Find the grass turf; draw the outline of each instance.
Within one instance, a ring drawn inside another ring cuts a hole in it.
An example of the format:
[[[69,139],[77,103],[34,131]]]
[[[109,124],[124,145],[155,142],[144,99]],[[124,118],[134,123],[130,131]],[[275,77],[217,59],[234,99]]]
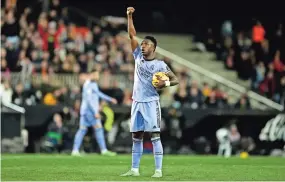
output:
[[[121,155],[114,157],[107,157],[96,155],[89,155],[82,157],[74,157],[66,155],[30,155],[26,154],[22,155],[17,155],[7,154],[2,156],[1,163],[1,179],[5,181],[11,180],[15,181],[19,180],[24,181],[29,181],[33,180],[42,181],[94,181],[98,180],[103,181],[112,181],[116,180],[121,181],[125,180],[132,181],[151,181],[158,180],[163,181],[176,180],[201,181],[199,180],[223,181],[238,181],[265,180],[270,181],[285,180],[285,158],[263,157],[250,157],[246,159],[242,159],[235,157],[227,159],[214,156],[189,156],[181,155],[177,156],[171,155],[164,156],[163,178],[157,179],[150,178],[154,171],[154,161],[152,155],[145,155],[142,157],[140,171],[142,176],[138,177],[120,177],[119,175],[130,169],[131,159],[131,155]]]

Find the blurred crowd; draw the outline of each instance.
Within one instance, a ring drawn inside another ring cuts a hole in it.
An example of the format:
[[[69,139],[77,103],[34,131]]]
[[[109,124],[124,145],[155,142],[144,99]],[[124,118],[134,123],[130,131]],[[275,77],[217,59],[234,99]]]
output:
[[[103,81],[101,85],[104,91],[118,99],[120,104],[131,105],[131,89],[121,90],[117,83],[110,85],[111,81],[109,76],[123,72],[133,76],[134,63],[128,39],[120,33],[121,28],[125,29],[126,21],[123,19],[109,17],[99,24],[94,24],[91,28],[76,26],[70,19],[68,8],[62,7],[59,0],[51,0],[49,6],[49,11],[40,11],[37,15],[32,7],[28,7],[19,12],[16,8],[16,1],[8,0],[1,14],[1,42],[3,46],[1,48],[1,69],[2,73],[1,88],[2,97],[5,101],[20,105],[34,105],[40,103],[48,105],[55,105],[59,103],[66,104],[77,109],[80,105],[80,85],[55,87],[49,80],[49,76],[60,73],[65,73],[83,75],[94,68],[101,71],[103,75]],[[162,106],[170,106],[174,100],[176,105],[180,105],[189,106],[194,109],[207,107],[214,108],[234,107],[243,108],[250,108],[249,102],[246,96],[242,96],[235,106],[231,106],[228,102],[228,95],[220,91],[218,87],[210,88],[206,82],[201,89],[196,82],[190,78],[189,72],[185,71],[177,72],[181,82],[177,92],[170,92],[167,89],[161,93],[162,101]],[[10,81],[11,77],[10,72],[22,72],[22,77],[30,77],[36,73],[42,75],[42,82],[35,84],[25,80],[13,86]],[[168,58],[164,58],[165,62],[172,68],[171,62]],[[127,79],[132,79],[132,76],[128,76]]]
[[[109,30],[124,24],[124,22],[106,19],[107,23],[104,27],[100,25],[95,25],[90,29],[83,27],[79,27],[69,20],[68,9],[61,7],[59,0],[52,0],[48,12],[41,12],[34,22],[30,17],[33,11],[31,7],[25,8],[23,12],[17,17],[16,9],[12,7],[7,8],[1,12],[1,41],[2,45],[1,52],[1,70],[4,72],[24,70],[31,73],[40,73],[44,75],[58,73],[84,73],[96,68],[103,71],[108,70],[114,73],[121,71],[131,71],[133,67],[132,55],[130,51],[127,38],[115,32]]]
[[[215,52],[218,60],[223,61],[225,68],[227,69],[236,71],[239,78],[243,80],[250,80],[251,84],[251,89],[264,96],[284,105],[285,99],[285,37],[284,26],[280,23],[270,29],[266,29],[262,22],[255,20],[250,30],[234,30],[234,24],[230,21],[225,21],[222,25],[219,35],[213,28],[208,28],[203,40],[208,51]]]

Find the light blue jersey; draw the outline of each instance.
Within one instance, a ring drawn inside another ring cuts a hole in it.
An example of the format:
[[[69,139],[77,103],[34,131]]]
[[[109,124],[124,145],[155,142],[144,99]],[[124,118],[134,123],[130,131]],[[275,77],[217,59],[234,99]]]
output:
[[[148,61],[144,60],[141,50],[142,49],[138,46],[133,53],[133,54],[135,61],[134,83],[133,90],[133,95],[132,97],[134,101],[141,102],[148,102],[152,101],[159,100],[159,95],[156,90],[152,84],[152,78],[154,73],[159,72],[168,72],[170,71],[168,67],[165,63],[164,61],[159,60],[155,59],[151,61]]]
[[[130,132],[136,132],[140,131],[151,132],[160,132],[161,111],[159,101],[159,94],[155,88],[152,84],[152,78],[154,73],[159,72],[169,72],[170,70],[163,60],[161,61],[156,59],[149,61],[144,60],[140,47],[138,46],[133,53],[135,61],[135,67],[133,93],[133,101],[131,113],[131,121]]]
[[[85,115],[89,115],[94,116],[99,112],[100,98],[107,101],[111,101],[112,98],[106,95],[99,90],[98,85],[96,82],[90,80],[86,80],[83,86],[82,95],[82,100],[81,104],[80,113],[81,116]]]

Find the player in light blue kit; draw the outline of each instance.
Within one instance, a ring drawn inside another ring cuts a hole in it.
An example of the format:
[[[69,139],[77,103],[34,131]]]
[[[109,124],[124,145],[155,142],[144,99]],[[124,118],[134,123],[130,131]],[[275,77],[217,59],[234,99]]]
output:
[[[159,72],[165,72],[170,80],[166,81],[159,79],[157,86],[160,89],[166,87],[173,86],[178,84],[178,79],[163,61],[155,59],[155,51],[157,43],[155,38],[147,35],[140,46],[135,38],[136,32],[133,23],[132,15],[135,10],[132,6],[127,9],[128,25],[128,31],[131,41],[131,45],[135,62],[135,75],[133,93],[133,102],[131,112],[131,126],[130,130],[133,134],[132,161],[132,165],[131,170],[121,176],[140,176],[139,169],[140,159],[143,152],[143,140],[144,132],[150,132],[153,146],[155,165],[155,174],[151,177],[162,177],[162,169],[163,149],[160,138],[160,127],[161,113],[159,99],[159,95],[156,89],[152,84],[152,78],[154,73]]]
[[[106,95],[99,90],[98,85],[96,82],[99,80],[99,72],[97,71],[92,71],[94,72],[88,74],[88,78],[85,82],[83,86],[82,97],[82,101],[80,111],[80,126],[75,136],[74,144],[73,148],[72,155],[76,156],[80,156],[79,150],[83,139],[87,131],[87,128],[92,126],[94,130],[95,134],[95,137],[100,148],[102,156],[103,155],[110,156],[114,156],[117,154],[115,153],[107,150],[105,141],[104,132],[100,118],[99,107],[100,102],[99,99],[102,99],[110,102],[116,105],[117,101],[117,100]]]

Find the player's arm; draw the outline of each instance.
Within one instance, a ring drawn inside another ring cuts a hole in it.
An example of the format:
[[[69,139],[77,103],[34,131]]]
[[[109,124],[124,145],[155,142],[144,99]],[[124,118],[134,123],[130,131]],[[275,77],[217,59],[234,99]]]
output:
[[[131,40],[131,45],[133,53],[134,52],[138,46],[138,42],[135,37],[136,36],[136,32],[133,21],[133,17],[132,14],[134,13],[135,9],[132,7],[128,7],[127,10],[128,27],[128,34]]]
[[[105,94],[99,90],[98,86],[97,85],[94,89],[94,91],[99,97],[100,98],[104,100],[112,103],[115,104],[117,103],[116,99],[113,98]]]
[[[105,94],[99,90],[98,89],[97,93],[100,98],[104,100],[109,102],[113,102],[114,100],[115,99]]]
[[[169,69],[168,73],[167,71],[166,74],[169,78],[169,82],[166,81],[165,84],[165,86],[174,86],[179,84],[179,82],[177,76]]]

